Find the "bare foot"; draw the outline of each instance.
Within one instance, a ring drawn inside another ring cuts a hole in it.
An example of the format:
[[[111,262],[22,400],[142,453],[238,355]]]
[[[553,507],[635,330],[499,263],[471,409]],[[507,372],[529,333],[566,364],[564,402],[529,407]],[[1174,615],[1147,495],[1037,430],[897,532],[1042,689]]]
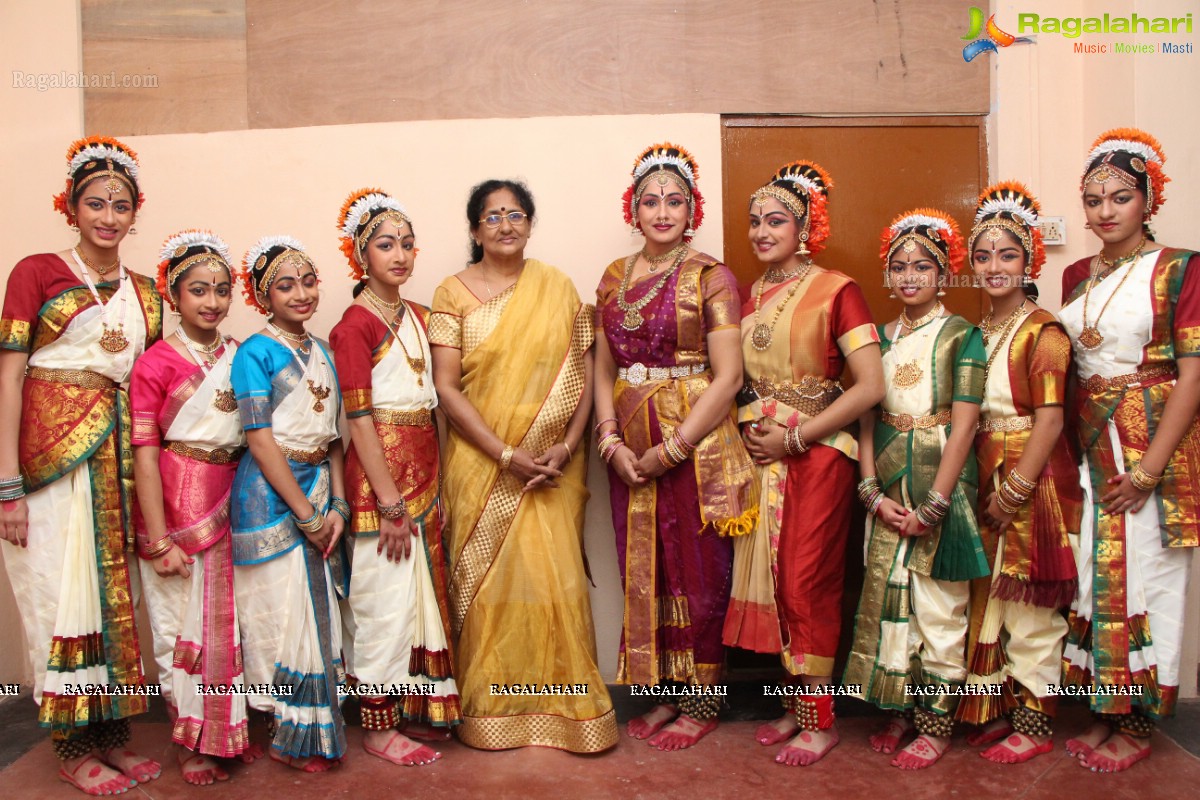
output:
[[[1008,737],[981,752],[981,756],[995,763],[1010,764],[1023,763],[1039,755],[1050,752],[1054,746],[1050,736],[1041,736],[1033,737],[1020,733],[1012,733]]]
[[[928,768],[938,761],[948,749],[951,741],[949,737],[937,737],[921,734],[892,760],[891,765],[907,770],[916,770]]]
[[[803,731],[783,747],[775,759],[776,763],[792,766],[807,766],[815,763],[822,758],[835,746],[839,743],[839,736],[834,726],[822,731]]]
[[[180,748],[178,757],[182,776],[185,782],[192,785],[210,785],[217,781],[223,781],[228,780],[229,776],[227,772],[209,756]]]
[[[307,773],[317,773],[331,770],[340,764],[340,759],[329,759],[318,756],[298,757],[284,756],[272,747],[269,751],[270,759]]]
[[[795,735],[799,728],[794,714],[788,713],[778,719],[761,725],[756,729],[755,737],[759,744],[768,746],[780,743]]]
[[[873,749],[877,752],[888,754],[893,753],[899,745],[900,741],[908,734],[913,731],[915,727],[912,721],[905,717],[892,717],[886,725],[875,734],[869,737],[869,741]]]
[[[1114,733],[1092,751],[1085,759],[1081,760],[1081,765],[1094,772],[1107,773],[1119,772],[1127,769],[1150,755],[1151,749],[1148,737],[1142,740],[1123,733]]]
[[[100,755],[105,762],[118,770],[127,777],[138,783],[146,783],[158,777],[162,770],[161,765],[155,761],[126,748],[114,748],[106,752],[102,751]]]
[[[411,766],[430,764],[442,757],[440,753],[425,745],[418,743],[394,730],[370,731],[364,734],[364,749],[369,754],[398,765]]]
[[[1111,727],[1103,722],[1096,721],[1083,733],[1076,737],[1067,740],[1065,744],[1067,753],[1082,760],[1092,753],[1094,748],[1107,739],[1113,732]]]
[[[678,710],[672,705],[662,704],[656,706],[649,712],[633,719],[628,722],[626,728],[627,735],[637,739],[646,739],[656,734],[668,723],[678,716]]]
[[[252,763],[264,757],[266,753],[261,745],[250,743],[247,748],[235,757],[239,762],[246,764]]]
[[[424,722],[407,722],[400,729],[404,735],[411,739],[434,742],[442,742],[451,740],[451,733],[448,727],[437,727]]]
[[[681,714],[675,720],[649,739],[647,743],[662,751],[675,751],[692,747],[703,737],[717,728],[718,722],[715,718],[702,723],[685,714]]]
[[[1011,724],[1005,717],[1000,717],[973,731],[966,736],[966,743],[971,746],[978,746],[998,741],[1012,732]]]
[[[103,762],[92,753],[78,758],[64,760],[58,774],[60,780],[69,783],[86,794],[96,796],[126,793],[135,783],[118,771]]]

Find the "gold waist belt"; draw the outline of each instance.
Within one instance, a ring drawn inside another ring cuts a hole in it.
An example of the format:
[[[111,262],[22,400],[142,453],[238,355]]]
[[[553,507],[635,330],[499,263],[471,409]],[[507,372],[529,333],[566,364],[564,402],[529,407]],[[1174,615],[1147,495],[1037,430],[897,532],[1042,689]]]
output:
[[[372,408],[372,418],[385,424],[424,427],[432,424],[432,412],[429,408],[409,411],[396,411],[377,408]]]
[[[951,420],[951,413],[948,409],[934,414],[917,417],[907,414],[892,414],[885,411],[882,415],[882,422],[902,432],[907,432],[916,429],[924,429],[949,424]]]
[[[978,427],[979,432],[1019,431],[1032,430],[1034,423],[1034,416],[1013,416],[1015,417],[992,418],[980,420]]]
[[[746,388],[754,393],[760,400],[775,399],[813,418],[830,405],[842,394],[843,388],[839,381],[811,376],[805,376],[798,382],[776,382],[764,376],[745,383]]]
[[[1107,378],[1095,374],[1083,381],[1084,388],[1091,394],[1095,395],[1114,390],[1121,390],[1129,388],[1138,388],[1144,385],[1163,382],[1176,377],[1177,373],[1174,364],[1158,364],[1139,368],[1137,371]]]
[[[618,378],[625,381],[634,386],[638,386],[649,381],[655,382],[676,379],[686,378],[702,374],[710,368],[707,364],[660,366],[648,366],[639,362],[626,367],[619,367],[617,371]]]
[[[325,461],[328,453],[328,449],[323,447],[312,451],[307,451],[299,450],[280,444],[279,447],[285,457],[292,461],[313,465],[317,465]]]
[[[189,446],[177,441],[165,445],[164,449],[188,458],[210,464],[228,464],[237,461],[241,456],[245,449],[244,447],[229,449],[218,448],[210,450]]]
[[[118,386],[116,382],[103,375],[92,371],[56,369],[39,367],[30,367],[27,372],[27,377],[46,382],[66,383],[89,389],[112,389]]]

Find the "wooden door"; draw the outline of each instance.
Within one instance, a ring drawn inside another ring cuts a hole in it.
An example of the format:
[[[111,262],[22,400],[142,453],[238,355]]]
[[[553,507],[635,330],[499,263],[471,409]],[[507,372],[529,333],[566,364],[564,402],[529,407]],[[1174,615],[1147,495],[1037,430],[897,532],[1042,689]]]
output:
[[[862,286],[877,323],[897,317],[900,302],[888,298],[879,254],[881,230],[899,213],[919,206],[937,207],[953,215],[965,234],[970,230],[976,198],[986,183],[987,163],[983,116],[970,115],[939,117],[761,117],[733,116],[724,118],[722,144],[725,260],[743,285],[749,285],[763,270],[751,251],[747,237],[749,196],[783,164],[802,158],[812,158],[827,170],[834,184],[829,196],[831,236],[817,263],[850,275]],[[977,323],[981,315],[982,291],[960,285],[969,282],[969,267],[944,297],[947,307]]]

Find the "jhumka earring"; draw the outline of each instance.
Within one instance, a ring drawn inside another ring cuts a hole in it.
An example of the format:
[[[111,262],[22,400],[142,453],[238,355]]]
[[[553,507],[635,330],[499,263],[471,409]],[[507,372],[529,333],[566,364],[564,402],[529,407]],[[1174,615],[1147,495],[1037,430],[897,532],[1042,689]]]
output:
[[[1086,222],[1084,226],[1085,229],[1090,230],[1092,229],[1090,222]]]
[[[809,234],[807,230],[801,233],[799,239],[799,246],[795,253],[797,255],[803,257],[810,255],[810,252],[807,247],[806,243],[809,238]]]

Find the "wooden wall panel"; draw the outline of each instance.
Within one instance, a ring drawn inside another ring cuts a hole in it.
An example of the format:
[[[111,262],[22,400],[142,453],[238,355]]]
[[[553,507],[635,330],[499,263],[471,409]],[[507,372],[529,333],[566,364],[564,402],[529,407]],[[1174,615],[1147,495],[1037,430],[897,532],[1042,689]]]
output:
[[[83,0],[85,69],[102,72],[134,63],[161,76],[158,90],[95,90],[87,92],[87,127],[119,134],[301,126],[390,121],[648,113],[753,113],[924,114],[987,113],[989,100],[988,66],[962,61],[960,38],[966,26],[965,8],[956,0],[904,3],[894,0],[683,0],[651,5],[640,0],[525,2],[518,0],[309,0],[205,0],[192,12],[179,0]]]
[[[82,0],[83,69],[87,75],[112,76],[119,85],[129,79],[130,86],[90,88],[85,92],[85,129],[88,134],[128,135],[247,129],[247,98],[245,0]]]

